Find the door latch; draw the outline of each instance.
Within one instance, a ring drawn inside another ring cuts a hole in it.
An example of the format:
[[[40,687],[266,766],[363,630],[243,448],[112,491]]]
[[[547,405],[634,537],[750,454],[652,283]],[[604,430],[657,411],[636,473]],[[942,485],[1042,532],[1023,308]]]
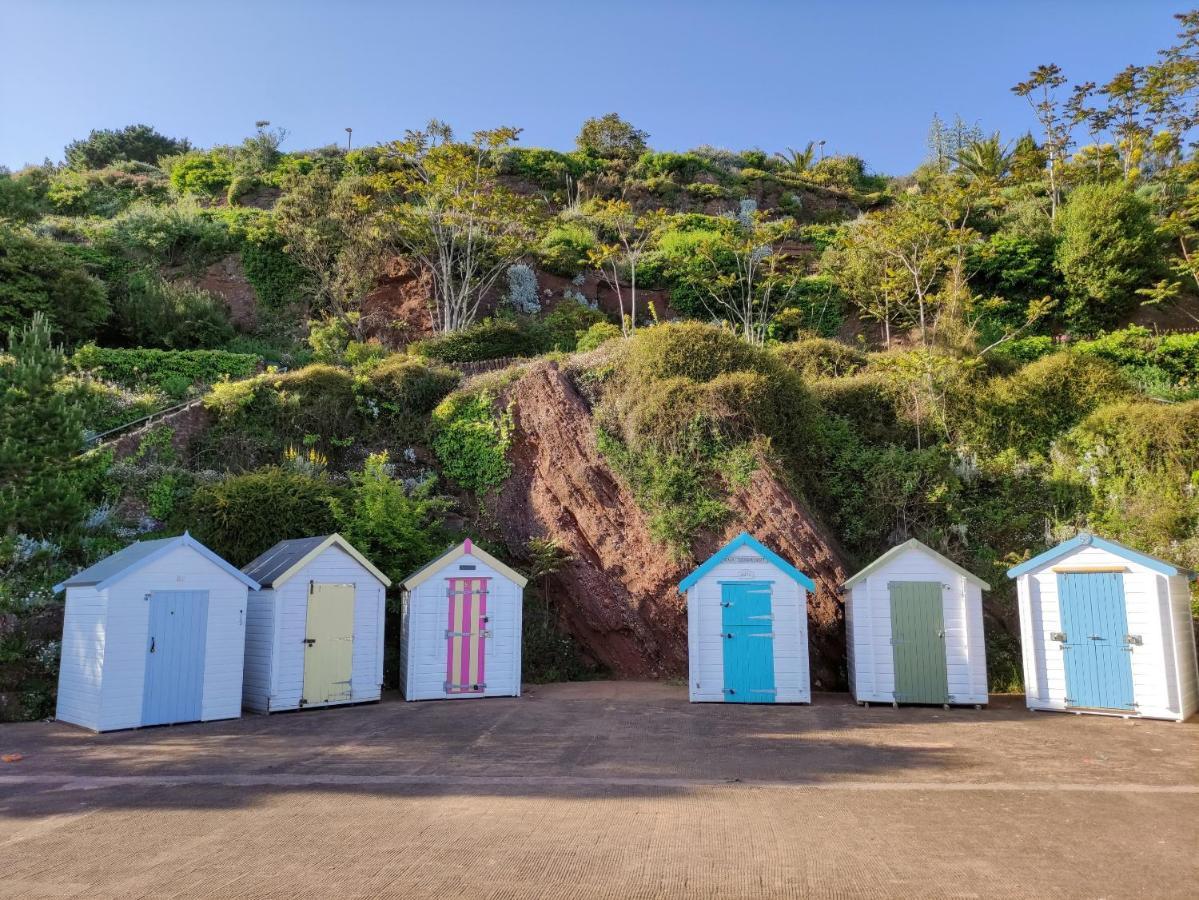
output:
[[[152,637],[149,652],[153,654],[156,650],[156,638]]]
[[[308,638],[301,641],[308,646],[314,646],[316,639]]]
[[[1143,646],[1143,639],[1141,635],[1127,634],[1124,637],[1124,643],[1131,646]]]
[[[1052,641],[1062,642],[1063,643],[1067,641],[1067,633],[1058,631],[1060,632],[1051,632],[1048,638]]]

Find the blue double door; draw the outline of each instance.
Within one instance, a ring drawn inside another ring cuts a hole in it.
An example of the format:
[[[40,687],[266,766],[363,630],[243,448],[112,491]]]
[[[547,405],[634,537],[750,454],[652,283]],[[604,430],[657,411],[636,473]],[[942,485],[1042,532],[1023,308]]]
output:
[[[152,592],[148,597],[149,623],[143,691],[142,725],[157,725],[196,721],[201,720],[202,708],[209,595],[207,591],[179,591],[175,592]]]
[[[769,582],[727,582],[721,584],[722,631],[724,686],[724,702],[753,703],[774,703],[776,696],[774,668],[774,637],[771,586]]]
[[[1135,704],[1123,577],[1120,573],[1090,572],[1086,573],[1059,573],[1057,577],[1066,687],[1066,703],[1070,707],[1132,711]]]

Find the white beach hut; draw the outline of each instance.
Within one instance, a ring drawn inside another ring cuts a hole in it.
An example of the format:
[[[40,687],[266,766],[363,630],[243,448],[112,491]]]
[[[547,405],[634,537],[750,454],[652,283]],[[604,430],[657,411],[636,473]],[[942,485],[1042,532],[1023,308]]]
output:
[[[810,703],[807,613],[807,595],[814,590],[813,580],[744,531],[686,577],[677,588],[686,596],[688,625],[689,697],[692,702],[775,703]]]
[[[454,699],[520,695],[523,591],[528,579],[466,540],[443,554],[403,582],[400,667],[402,692],[407,700]]]
[[[232,718],[240,716],[247,593],[256,589],[258,583],[187,534],[177,537],[134,543],[55,586],[66,593],[56,718],[96,731]]]
[[[280,541],[242,569],[263,588],[250,598],[247,619],[243,701],[245,708],[261,713],[380,700],[383,677],[385,596],[390,580],[339,534]]]
[[[990,585],[914,538],[889,550],[844,583],[848,673],[851,692],[858,703],[962,704],[980,706],[988,702],[982,595]]]
[[[1189,585],[1195,574],[1108,540],[1084,533],[1007,571],[1017,582],[1027,706],[1032,709],[1184,720],[1199,709],[1199,684]]]

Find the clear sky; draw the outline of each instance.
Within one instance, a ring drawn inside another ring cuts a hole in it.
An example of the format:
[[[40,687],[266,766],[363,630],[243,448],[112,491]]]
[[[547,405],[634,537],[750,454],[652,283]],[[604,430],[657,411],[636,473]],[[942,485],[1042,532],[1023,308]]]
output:
[[[284,150],[345,141],[344,127],[353,126],[355,146],[396,137],[436,116],[462,132],[504,124],[523,127],[522,144],[570,149],[582,119],[615,110],[648,133],[655,149],[681,150],[701,144],[772,151],[824,138],[827,151],[859,153],[874,171],[901,174],[921,162],[930,117],[960,115],[1011,137],[1033,124],[1029,108],[1008,89],[1038,63],[1057,62],[1072,79],[1101,81],[1131,62],[1146,63],[1175,36],[1173,14],[1187,5],[1153,0],[825,0],[821,2],[598,0],[489,0],[323,0],[0,0],[0,163],[13,168],[48,157],[59,161],[65,143],[92,130],[143,122],[202,146],[240,141],[263,118],[290,131]]]

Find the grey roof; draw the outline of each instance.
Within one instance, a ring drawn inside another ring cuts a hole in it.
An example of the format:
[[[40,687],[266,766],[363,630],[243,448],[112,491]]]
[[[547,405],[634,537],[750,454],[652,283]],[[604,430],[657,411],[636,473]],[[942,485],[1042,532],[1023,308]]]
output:
[[[322,535],[281,541],[244,566],[242,571],[265,588],[273,587],[274,580],[289,570],[298,562],[326,541],[331,535]]]
[[[242,572],[185,532],[180,536],[136,542],[84,569],[54,587],[55,593],[67,587],[95,586],[102,589],[107,587],[119,578],[155,558],[179,546],[189,547],[252,589],[258,589],[257,582]]]

